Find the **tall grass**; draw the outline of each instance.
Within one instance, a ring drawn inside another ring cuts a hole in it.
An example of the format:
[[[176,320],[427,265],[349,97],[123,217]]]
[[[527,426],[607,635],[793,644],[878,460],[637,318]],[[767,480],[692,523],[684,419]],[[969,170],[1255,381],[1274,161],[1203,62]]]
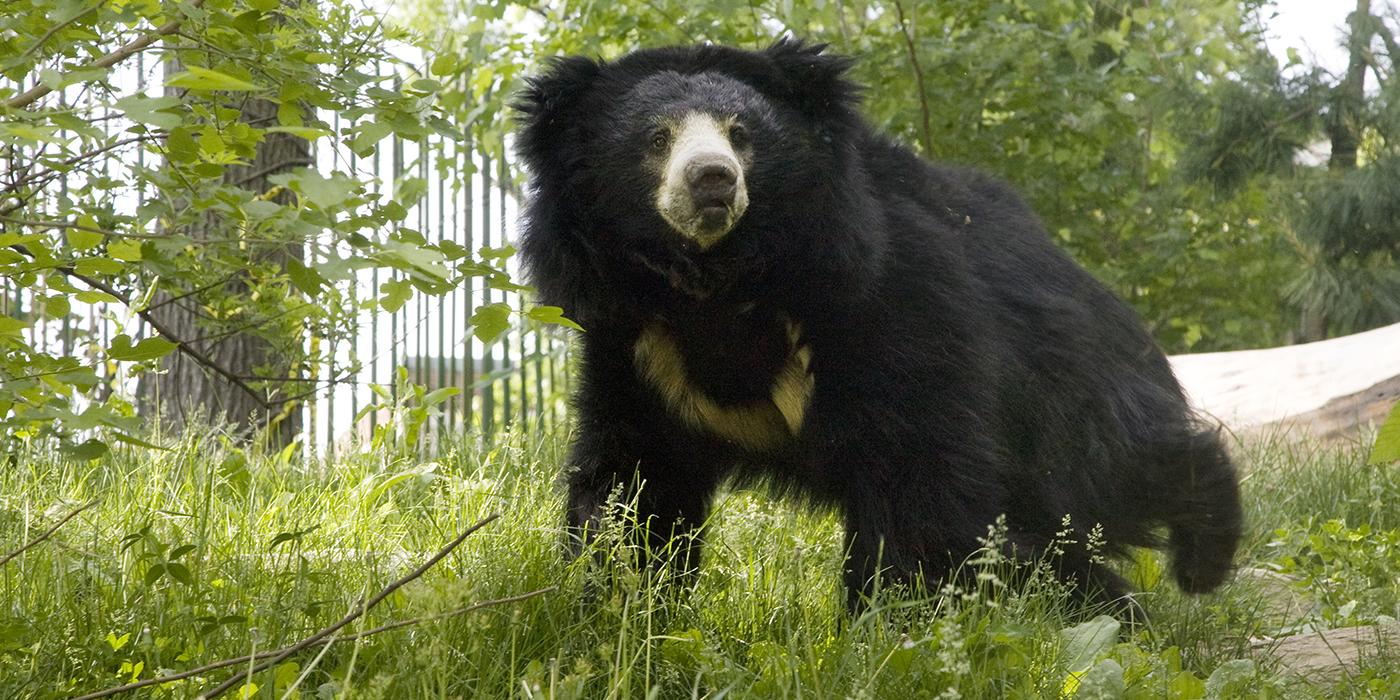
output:
[[[557,586],[546,595],[309,650],[266,672],[249,675],[241,692],[250,697],[456,698],[695,697],[1205,697],[1363,697],[1400,691],[1383,671],[1396,659],[1380,656],[1336,683],[1292,680],[1258,651],[1259,639],[1321,626],[1370,622],[1397,613],[1367,575],[1344,576],[1350,536],[1338,535],[1332,552],[1316,542],[1328,520],[1377,534],[1400,529],[1400,470],[1365,466],[1360,452],[1272,439],[1243,446],[1250,529],[1241,565],[1287,572],[1299,596],[1363,604],[1318,605],[1283,620],[1251,577],[1240,577],[1216,594],[1195,599],[1180,595],[1161,577],[1163,562],[1148,552],[1125,566],[1152,620],[1134,628],[1065,604],[1065,591],[1041,570],[984,556],[972,589],[886,591],[872,611],[849,618],[840,589],[841,526],[834,514],[794,508],[752,491],[731,490],[718,498],[699,576],[692,581],[633,565],[625,505],[589,555],[570,562],[561,557],[560,495],[555,483],[562,441],[506,435],[490,448],[464,438],[438,460],[422,461],[382,450],[310,465],[284,455],[252,455],[213,438],[189,437],[168,451],[120,450],[97,462],[82,463],[31,451],[0,471],[0,553],[12,551],[84,501],[101,499],[53,537],[0,569],[0,697],[66,697],[292,643],[327,625],[424,560],[462,529],[491,512],[503,515],[438,565],[357,621],[345,634],[401,619],[428,617],[472,603]],[[140,697],[191,697],[235,673],[228,669],[142,691]],[[1376,561],[1370,535],[1355,545],[1358,562]],[[1338,580],[1357,589],[1317,593]]]

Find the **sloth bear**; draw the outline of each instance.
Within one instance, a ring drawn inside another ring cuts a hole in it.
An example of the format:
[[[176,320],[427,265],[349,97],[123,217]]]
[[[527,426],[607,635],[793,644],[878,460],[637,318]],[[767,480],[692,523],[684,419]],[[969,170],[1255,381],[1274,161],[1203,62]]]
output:
[[[1132,605],[1126,582],[1103,566],[1098,554],[1121,555],[1129,546],[1168,547],[1176,582],[1188,593],[1209,592],[1227,577],[1242,525],[1236,473],[1216,433],[1197,424],[1164,357],[1133,312],[1053,244],[1034,215],[1006,184],[977,172],[931,164],[871,129],[858,112],[861,88],[843,76],[854,61],[787,38],[760,52],[709,45],[641,50],[611,62],[578,57],[557,59],[518,96],[518,152],[531,175],[520,240],[522,257],[541,303],[559,306],[586,330],[577,337],[576,435],[566,471],[568,527],[577,548],[596,530],[612,496],[633,499],[653,549],[678,546],[682,570],[692,570],[691,546],[671,539],[698,529],[722,481],[755,481],[839,510],[846,527],[848,602],[858,608],[877,579],[936,581],[954,574],[1004,515],[1009,552],[1023,560],[1045,555],[1068,520],[1081,539],[1097,528],[1103,548],[1057,547],[1055,566],[1079,599]]]

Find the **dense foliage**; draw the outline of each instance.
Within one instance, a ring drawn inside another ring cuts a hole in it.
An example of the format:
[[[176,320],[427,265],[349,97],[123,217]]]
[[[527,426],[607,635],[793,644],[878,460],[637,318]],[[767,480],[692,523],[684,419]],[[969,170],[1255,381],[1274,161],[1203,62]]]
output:
[[[476,67],[470,93],[489,114],[541,57],[560,54],[615,56],[637,47],[705,40],[756,48],[787,32],[818,40],[859,58],[854,77],[866,85],[866,111],[877,126],[933,157],[988,169],[1012,180],[1026,193],[1056,239],[1136,307],[1169,351],[1224,349],[1282,343],[1295,320],[1280,290],[1299,267],[1274,202],[1262,188],[1246,187],[1233,198],[1221,198],[1206,184],[1178,176],[1184,149],[1200,136],[1202,112],[1216,104],[1210,88],[1258,56],[1261,34],[1254,0],[1189,0],[1183,3],[1135,3],[1092,0],[968,0],[961,2],[720,2],[697,4],[674,0],[592,2],[445,4],[424,0],[404,13],[408,23],[434,33],[444,51]]]
[[[136,441],[153,414],[132,404],[140,376],[177,354],[199,370],[165,387],[166,394],[189,393],[212,406],[233,396],[252,400],[257,416],[230,415],[246,438],[285,420],[318,387],[307,378],[345,375],[358,363],[330,353],[326,339],[346,334],[360,309],[397,310],[413,293],[443,294],[471,275],[513,289],[499,266],[504,251],[471,252],[448,241],[428,243],[407,216],[428,185],[421,176],[385,183],[351,164],[393,140],[418,141],[431,134],[459,138],[451,116],[461,102],[439,101],[440,82],[394,58],[405,48],[403,32],[342,1],[288,3],[271,0],[196,0],[180,3],[5,0],[0,22],[0,121],[0,274],[7,297],[0,326],[0,444],[57,434],[76,457],[93,458],[107,448],[102,439],[71,440],[102,426],[119,440]],[[474,317],[477,333],[488,338],[505,328],[510,310],[497,303]],[[356,292],[356,273],[369,267],[394,271],[378,289]],[[316,169],[307,144],[339,154],[332,169]],[[222,385],[195,384],[204,375],[221,379]],[[234,338],[255,338],[255,344],[228,344]]]

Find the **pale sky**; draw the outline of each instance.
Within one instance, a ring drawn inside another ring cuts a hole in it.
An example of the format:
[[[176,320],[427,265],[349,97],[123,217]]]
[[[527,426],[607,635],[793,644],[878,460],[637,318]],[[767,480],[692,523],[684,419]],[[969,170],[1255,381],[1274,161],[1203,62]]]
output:
[[[1289,47],[1296,48],[1306,63],[1314,61],[1331,72],[1339,73],[1345,70],[1347,60],[1345,51],[1341,46],[1346,16],[1355,6],[1354,0],[1276,0],[1274,11],[1278,15],[1270,20],[1267,8],[1264,17],[1269,36],[1268,45],[1272,53],[1282,62],[1286,62],[1286,52]],[[1372,0],[1372,12],[1384,16],[1395,13],[1397,0]]]

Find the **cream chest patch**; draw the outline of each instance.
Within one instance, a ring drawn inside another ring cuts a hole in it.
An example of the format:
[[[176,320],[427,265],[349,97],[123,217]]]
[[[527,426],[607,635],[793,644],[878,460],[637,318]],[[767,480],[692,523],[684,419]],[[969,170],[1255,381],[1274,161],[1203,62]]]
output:
[[[673,336],[659,323],[648,324],[634,345],[634,363],[639,373],[661,396],[671,411],[686,424],[757,451],[772,449],[792,440],[800,431],[814,391],[815,379],[810,372],[811,348],[800,343],[800,327],[789,321],[787,334],[789,354],[773,378],[768,398],[732,406],[719,404],[691,379],[686,369],[684,358]]]

